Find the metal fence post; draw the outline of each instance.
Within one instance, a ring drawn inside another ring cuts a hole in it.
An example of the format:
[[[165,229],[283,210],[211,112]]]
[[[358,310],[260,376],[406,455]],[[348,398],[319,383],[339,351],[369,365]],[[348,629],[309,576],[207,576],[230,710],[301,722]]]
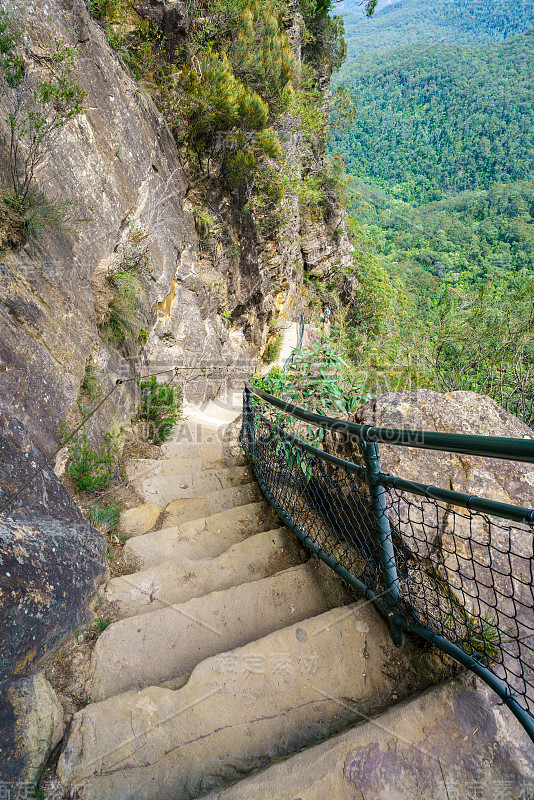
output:
[[[379,555],[382,568],[382,577],[387,590],[385,599],[390,610],[389,616],[390,628],[393,641],[397,647],[401,647],[403,643],[403,629],[394,621],[394,615],[398,612],[399,590],[399,582],[390,524],[388,516],[384,488],[377,480],[380,470],[380,457],[378,444],[362,440],[361,442],[366,469],[366,475],[371,497],[372,508],[375,519],[379,550]]]
[[[250,390],[245,386],[244,395],[243,425],[247,425],[250,438],[250,452],[249,457],[254,463],[255,459],[255,447],[254,424],[254,419],[252,409],[253,403]]]

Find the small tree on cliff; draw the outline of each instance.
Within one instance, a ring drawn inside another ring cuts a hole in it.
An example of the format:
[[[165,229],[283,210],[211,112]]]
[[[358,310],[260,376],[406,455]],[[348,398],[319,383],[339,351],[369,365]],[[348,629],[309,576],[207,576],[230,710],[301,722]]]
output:
[[[63,39],[50,38],[50,52],[37,55],[25,53],[21,41],[21,35],[9,5],[4,3],[0,5],[0,100],[8,125],[8,142],[11,187],[4,195],[4,199],[24,218],[38,196],[33,187],[36,169],[47,156],[54,138],[70,119],[83,111],[84,93],[73,78],[76,50]],[[39,70],[33,66],[39,63]]]

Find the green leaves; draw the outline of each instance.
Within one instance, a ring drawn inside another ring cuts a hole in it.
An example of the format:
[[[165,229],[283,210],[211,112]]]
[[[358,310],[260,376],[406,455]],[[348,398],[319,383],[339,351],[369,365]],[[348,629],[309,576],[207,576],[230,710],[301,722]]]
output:
[[[74,481],[77,491],[93,492],[105,489],[113,482],[122,477],[119,448],[116,436],[108,432],[103,433],[104,443],[100,449],[94,449],[89,444],[87,434],[84,429],[76,440],[71,441],[68,446],[68,451],[71,458],[67,473]]]
[[[534,422],[534,392],[531,375],[534,358],[534,276],[529,276],[518,281],[516,285],[496,286],[483,285],[469,292],[460,293],[453,290],[446,292],[437,307],[433,326],[431,330],[432,354],[440,387],[448,391],[461,389],[488,395],[530,425]]]
[[[362,383],[354,377],[341,351],[330,340],[326,339],[302,351],[296,351],[292,362],[285,371],[276,366],[266,376],[253,378],[254,385],[275,396],[309,411],[336,418],[345,418],[370,398],[369,394],[364,391]],[[281,427],[302,436],[302,430],[307,440],[319,446],[325,435],[325,430],[306,424],[297,423],[285,414],[271,408],[266,408],[260,403],[262,409],[271,413],[273,422]]]
[[[106,339],[116,345],[129,338],[137,338],[141,321],[140,307],[141,297],[144,290],[144,285],[138,271],[134,269],[119,269],[108,276],[107,281],[113,291],[108,303],[107,313],[99,326],[100,333]]]
[[[140,407],[138,416],[140,420],[144,421],[146,427],[145,436],[149,441],[156,443],[163,442],[169,436],[182,414],[182,395],[179,389],[170,385],[167,381],[159,382],[154,374],[153,376],[139,381]]]
[[[0,9],[0,93],[5,97],[6,117],[10,129],[9,146],[11,186],[11,198],[22,219],[27,215],[27,203],[36,169],[43,159],[54,136],[71,119],[83,110],[84,93],[72,77],[77,50],[63,39],[50,37],[50,68],[46,74],[37,76],[34,70],[30,70],[21,35],[5,9]]]
[[[507,41],[459,49],[456,44],[428,46],[420,44],[377,53],[368,53],[347,62],[336,81],[354,92],[359,112],[351,124],[338,126],[333,132],[333,147],[344,156],[350,174],[374,181],[398,198],[410,203],[429,202],[447,198],[452,192],[487,189],[493,184],[525,179],[534,171],[534,140],[531,115],[533,98],[531,74],[533,70],[534,34],[533,30]]]

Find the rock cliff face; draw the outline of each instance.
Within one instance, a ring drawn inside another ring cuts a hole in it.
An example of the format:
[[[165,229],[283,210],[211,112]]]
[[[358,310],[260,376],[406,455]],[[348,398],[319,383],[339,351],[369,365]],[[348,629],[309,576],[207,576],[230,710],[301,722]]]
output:
[[[83,0],[39,0],[29,5],[21,0],[11,0],[11,7],[20,18],[37,75],[53,36],[79,48],[73,77],[86,93],[85,113],[74,118],[57,136],[36,176],[38,185],[49,198],[75,202],[76,230],[48,236],[40,247],[5,253],[0,264],[0,404],[26,425],[37,445],[47,452],[58,442],[59,425],[75,412],[87,363],[96,364],[105,389],[117,375],[131,374],[132,360],[151,371],[169,366],[206,368],[182,372],[187,398],[196,401],[214,396],[223,386],[221,367],[240,381],[268,337],[267,322],[274,313],[298,317],[302,267],[323,275],[348,249],[340,213],[328,223],[302,220],[296,202],[288,201],[283,227],[269,233],[235,215],[224,196],[214,197],[208,210],[216,223],[206,241],[197,234],[193,204],[187,198],[187,180],[172,135],[150,99],[138,89],[110,48],[103,31],[89,15]],[[142,326],[150,333],[146,346],[117,350],[99,337],[97,324],[101,318],[105,275],[132,246],[139,231],[143,232],[149,270],[142,303]],[[187,12],[179,3],[144,3],[137,9],[166,30],[172,47],[187,34]],[[102,411],[95,429],[117,427],[133,414],[133,390],[125,386]],[[298,175],[300,133],[294,121],[286,120],[284,145]],[[303,25],[296,14],[286,21],[295,57],[299,58]],[[7,183],[8,153],[5,147],[0,151],[0,177]],[[0,117],[0,133],[7,142],[7,125],[4,113]]]

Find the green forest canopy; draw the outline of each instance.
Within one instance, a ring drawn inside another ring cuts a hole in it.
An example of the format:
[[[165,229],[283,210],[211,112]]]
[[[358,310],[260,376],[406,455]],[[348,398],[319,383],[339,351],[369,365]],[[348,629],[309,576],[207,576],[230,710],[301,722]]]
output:
[[[385,4],[379,0],[374,16],[367,19],[363,9],[352,0],[346,0],[336,6],[336,12],[344,17],[348,53],[349,57],[379,49],[391,48],[418,42],[432,43],[439,42],[462,44],[474,44],[501,40],[524,32],[534,26],[534,6],[531,0],[515,0],[511,2],[500,0],[402,0]]]
[[[346,17],[348,53],[353,54],[333,80],[333,89],[341,85],[353,93],[358,111],[355,120],[331,132],[331,151],[340,153],[350,173],[356,249],[354,267],[360,286],[362,313],[336,323],[334,333],[344,343],[363,380],[372,380],[383,391],[423,385],[440,390],[468,389],[488,394],[530,424],[534,423],[534,135],[534,18],[534,7],[521,1],[509,6],[489,0],[404,0],[379,11],[373,21]]]
[[[332,148],[343,156],[350,174],[372,180],[404,200],[411,202],[441,199],[448,194],[475,188],[488,188],[492,183],[525,180],[534,172],[534,34],[533,30],[504,42],[466,47],[447,45],[417,45],[353,59],[336,78],[335,85],[342,83],[354,92],[358,113],[352,126],[333,131]]]

